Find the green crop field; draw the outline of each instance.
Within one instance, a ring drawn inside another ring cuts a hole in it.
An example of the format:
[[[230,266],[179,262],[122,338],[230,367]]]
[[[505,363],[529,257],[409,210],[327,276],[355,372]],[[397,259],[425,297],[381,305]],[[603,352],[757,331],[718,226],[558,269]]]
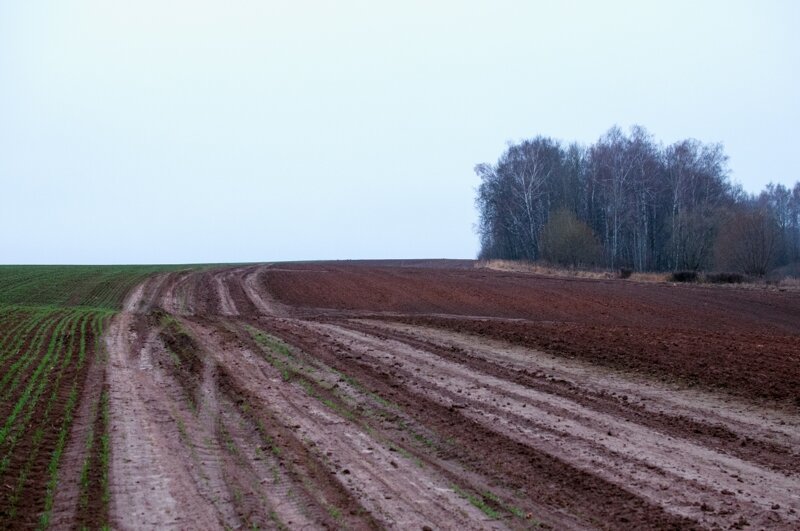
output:
[[[159,272],[187,269],[187,266],[0,266],[0,305],[33,305],[76,306],[113,310],[120,309],[125,295],[136,285],[150,275]]]
[[[188,269],[184,266],[0,266],[0,528],[48,528],[52,523],[54,503],[58,489],[68,489],[76,502],[77,523],[88,528],[98,528],[107,524],[108,506],[108,419],[104,364],[106,355],[100,338],[114,313],[121,308],[125,296],[135,285],[153,273]],[[81,462],[66,467],[63,459],[68,443],[82,447]],[[85,412],[79,432],[72,431],[78,411],[82,406]]]

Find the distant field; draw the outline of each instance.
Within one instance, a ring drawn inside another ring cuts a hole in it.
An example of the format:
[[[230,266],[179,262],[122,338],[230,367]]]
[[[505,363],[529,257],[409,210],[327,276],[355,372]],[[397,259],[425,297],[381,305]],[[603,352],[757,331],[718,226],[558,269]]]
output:
[[[33,305],[78,306],[107,309],[120,309],[124,298],[130,289],[153,273],[186,269],[187,266],[137,266],[0,266],[0,305]]]

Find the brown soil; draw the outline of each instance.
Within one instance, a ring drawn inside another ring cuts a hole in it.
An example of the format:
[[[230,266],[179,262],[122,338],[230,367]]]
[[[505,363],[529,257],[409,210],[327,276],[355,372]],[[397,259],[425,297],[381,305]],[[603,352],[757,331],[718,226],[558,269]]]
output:
[[[796,528],[800,525],[800,418],[795,403],[800,374],[800,301],[783,293],[550,278],[471,269],[469,263],[428,263],[314,263],[249,266],[156,276],[134,290],[106,336],[110,362],[107,369],[112,443],[110,518],[113,527],[234,528],[254,525],[264,528],[446,529],[527,528],[587,529]],[[153,309],[169,314],[179,328],[167,330]]]
[[[266,285],[280,302],[305,308],[329,308],[365,312],[390,312],[401,320],[494,338],[621,369],[632,369],[653,374],[665,380],[721,389],[748,397],[800,403],[800,298],[792,293],[633,283],[617,280],[612,281],[553,278],[478,270],[414,270],[410,269],[299,265],[266,272]]]

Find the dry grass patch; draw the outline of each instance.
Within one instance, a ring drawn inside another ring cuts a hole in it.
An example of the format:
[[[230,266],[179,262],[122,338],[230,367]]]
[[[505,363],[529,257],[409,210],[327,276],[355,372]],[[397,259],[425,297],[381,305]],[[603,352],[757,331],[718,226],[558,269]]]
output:
[[[614,273],[603,270],[587,270],[566,268],[527,261],[522,261],[493,259],[494,260],[482,260],[476,263],[475,267],[501,271],[518,272],[548,276],[593,279],[612,279],[616,277]]]
[[[635,272],[631,275],[630,280],[635,281],[641,282],[658,283],[667,282],[669,279],[669,273],[649,272]]]

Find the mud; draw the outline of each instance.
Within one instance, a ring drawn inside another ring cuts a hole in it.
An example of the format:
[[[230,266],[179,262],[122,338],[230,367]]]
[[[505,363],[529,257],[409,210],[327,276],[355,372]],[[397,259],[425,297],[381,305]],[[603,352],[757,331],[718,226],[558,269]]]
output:
[[[796,529],[800,524],[800,418],[795,402],[800,375],[800,302],[784,293],[645,285],[626,282],[558,279],[472,269],[469,263],[392,262],[255,265],[156,275],[134,290],[106,336],[110,360],[107,370],[112,431],[111,520],[115,528],[265,528],[528,529],[697,529],[738,528]],[[165,312],[188,339],[177,340],[157,312]]]

